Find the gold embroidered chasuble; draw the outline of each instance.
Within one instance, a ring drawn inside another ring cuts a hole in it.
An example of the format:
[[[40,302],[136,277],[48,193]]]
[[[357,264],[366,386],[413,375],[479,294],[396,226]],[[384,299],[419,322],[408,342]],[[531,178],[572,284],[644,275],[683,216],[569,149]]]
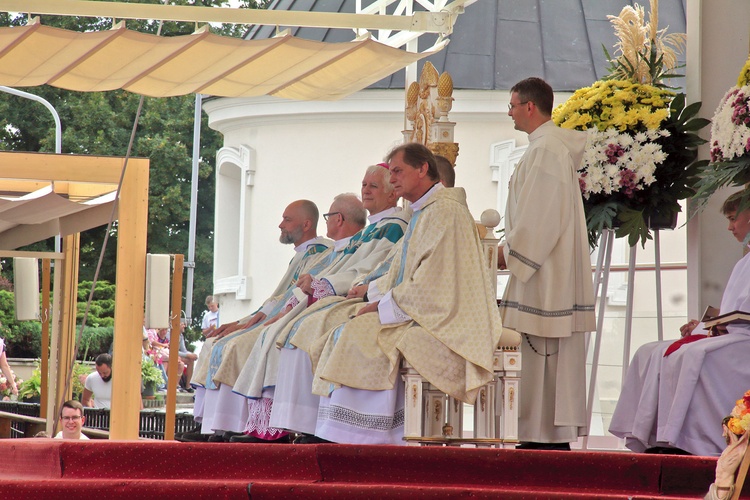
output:
[[[226,355],[214,377],[214,381],[234,386],[234,391],[250,397],[260,397],[263,388],[275,385],[279,354],[276,348],[276,339],[279,333],[307,308],[306,295],[303,300],[277,322],[265,328],[255,336],[254,342],[250,342],[250,338],[238,340]],[[347,245],[331,263],[321,270],[316,270],[315,275],[326,280],[333,286],[336,293],[346,293],[355,278],[362,274],[368,273],[386,258],[392,248],[402,237],[411,215],[410,211],[399,210],[368,225],[352,237]]]
[[[332,251],[333,242],[328,239],[318,237],[305,243],[305,248],[296,251],[279,283],[270,298],[265,301],[263,305],[271,303],[276,303],[282,299],[286,291],[295,284],[298,276],[306,272]],[[223,339],[209,338],[204,342],[191,379],[191,383],[198,384],[202,386],[206,386],[210,359],[212,350],[216,343],[223,340],[227,343],[242,336],[247,336],[254,328],[234,332]],[[250,320],[249,316],[240,321]]]
[[[307,339],[298,332],[291,343],[318,357],[316,375],[329,386],[321,395],[330,394],[330,384],[369,390],[391,389],[397,380],[401,356],[407,359],[424,378],[448,394],[466,402],[475,402],[478,389],[493,377],[492,367],[493,355],[502,331],[501,321],[491,289],[488,268],[484,262],[475,224],[466,206],[464,189],[458,188],[438,190],[413,217],[408,230],[388,273],[378,281],[378,289],[391,291],[394,301],[412,320],[384,326],[375,312],[353,318],[321,339]],[[315,350],[309,346],[318,343]],[[355,308],[363,307],[361,301]]]

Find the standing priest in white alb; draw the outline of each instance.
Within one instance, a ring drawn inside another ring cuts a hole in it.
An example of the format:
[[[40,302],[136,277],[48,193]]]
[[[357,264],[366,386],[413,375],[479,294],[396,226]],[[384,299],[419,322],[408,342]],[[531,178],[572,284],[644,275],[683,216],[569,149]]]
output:
[[[553,104],[553,90],[540,78],[527,78],[512,87],[508,114],[514,120],[515,128],[529,134],[529,145],[511,177],[505,217],[505,242],[498,251],[499,268],[511,271],[500,309],[504,326],[522,333],[523,376],[520,383],[519,448],[536,449],[570,449],[568,445],[587,433],[585,393],[585,332],[595,330],[594,297],[586,224],[577,171],[582,159],[586,140],[586,133],[556,127],[550,118]]]

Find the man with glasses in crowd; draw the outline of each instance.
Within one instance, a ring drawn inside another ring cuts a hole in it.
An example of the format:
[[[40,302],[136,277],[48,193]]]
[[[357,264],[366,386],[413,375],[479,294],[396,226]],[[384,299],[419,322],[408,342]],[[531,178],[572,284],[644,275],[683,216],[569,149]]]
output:
[[[55,439],[89,440],[81,431],[85,421],[83,414],[83,407],[80,402],[73,400],[68,400],[63,403],[61,411],[60,422],[60,426],[62,430],[55,435]]]

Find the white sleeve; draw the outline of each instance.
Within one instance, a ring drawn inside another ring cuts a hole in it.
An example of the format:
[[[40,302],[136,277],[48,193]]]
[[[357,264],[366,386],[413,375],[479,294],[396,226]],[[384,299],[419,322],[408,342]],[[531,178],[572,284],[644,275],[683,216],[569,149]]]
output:
[[[413,319],[399,307],[393,299],[391,291],[388,291],[378,303],[378,311],[381,324],[391,324],[409,321]]]

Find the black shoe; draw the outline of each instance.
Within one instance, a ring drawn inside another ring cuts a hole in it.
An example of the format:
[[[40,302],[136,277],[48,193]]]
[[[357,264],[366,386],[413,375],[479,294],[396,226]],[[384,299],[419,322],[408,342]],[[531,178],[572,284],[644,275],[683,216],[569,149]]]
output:
[[[318,444],[333,443],[333,442],[323,439],[314,435],[302,434],[292,441],[295,444]]]
[[[181,442],[208,442],[213,435],[206,434],[202,434],[198,431],[193,432],[188,432],[176,435],[174,440]]]
[[[229,442],[232,437],[238,436],[242,436],[242,433],[237,433],[229,431],[225,431],[221,434],[215,433],[209,437],[208,442]]]
[[[533,450],[556,451],[570,451],[571,449],[569,443],[551,443],[529,442],[525,442],[516,446],[516,450]]]
[[[232,436],[229,440],[229,442],[234,443],[248,443],[269,444],[278,443],[283,444],[287,444],[291,443],[291,435],[285,435],[277,439],[271,440],[262,439],[255,436],[243,434]]]
[[[651,454],[679,455],[692,455],[688,452],[679,448],[662,446],[655,446],[645,450],[644,453]]]

